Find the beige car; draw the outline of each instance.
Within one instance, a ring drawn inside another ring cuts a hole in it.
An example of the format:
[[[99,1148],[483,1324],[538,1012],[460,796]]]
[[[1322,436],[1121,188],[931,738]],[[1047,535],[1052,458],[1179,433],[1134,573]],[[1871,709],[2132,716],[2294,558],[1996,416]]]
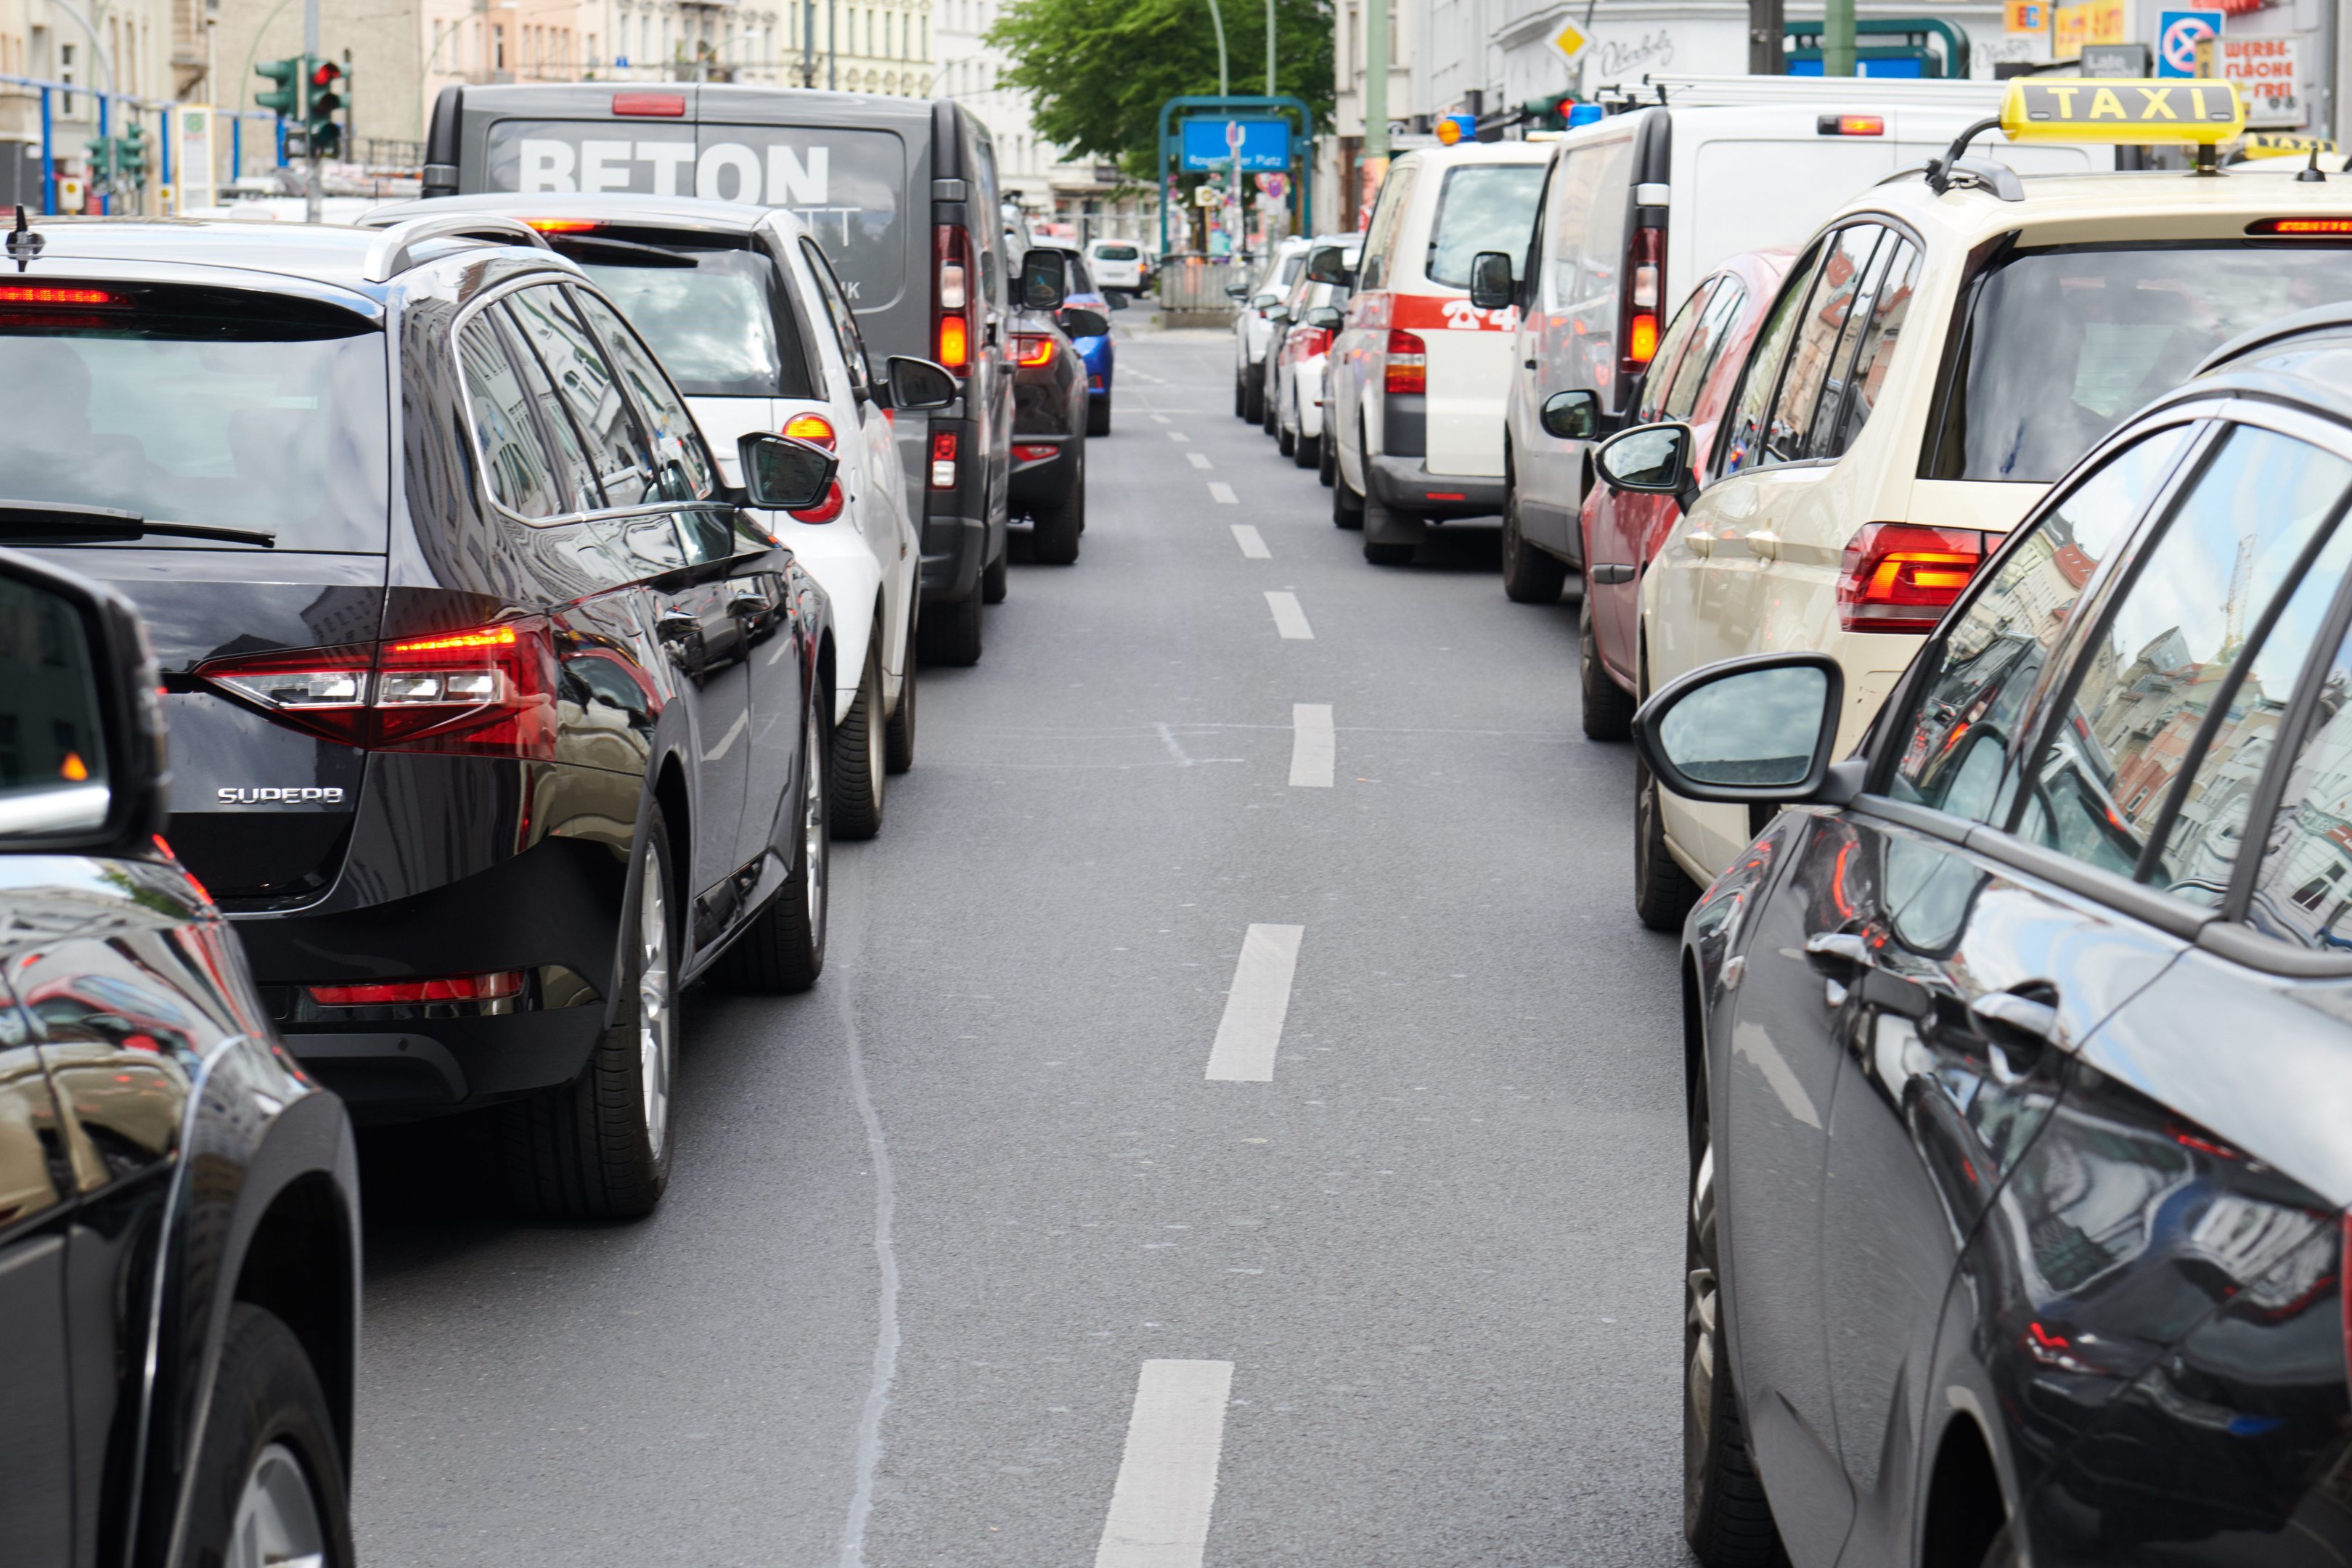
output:
[[[1644,695],[1688,670],[1737,655],[1802,649],[1832,652],[1846,676],[1839,752],[1853,747],[1941,612],[2051,483],[2139,406],[2184,378],[2207,352],[2248,327],[2352,290],[2352,183],[2172,172],[2025,176],[1981,155],[1929,176],[1900,175],[1864,192],[1831,218],[1804,250],[1757,337],[1710,451],[1692,451],[1688,426],[1658,424],[1621,432],[1596,455],[1601,478],[1620,489],[1676,491],[1686,513],[1642,581],[1639,679]],[[1644,772],[1637,807],[1636,909],[1646,924],[1677,928],[1699,888],[1734,862],[1768,814],[1665,795]],[[2176,115],[2170,126],[2131,122],[2110,140],[2218,140],[2242,129],[2242,110],[2222,83],[2014,83],[2002,119],[2013,140],[2049,139],[2057,108]],[[2062,120],[2063,140],[2091,139]]]

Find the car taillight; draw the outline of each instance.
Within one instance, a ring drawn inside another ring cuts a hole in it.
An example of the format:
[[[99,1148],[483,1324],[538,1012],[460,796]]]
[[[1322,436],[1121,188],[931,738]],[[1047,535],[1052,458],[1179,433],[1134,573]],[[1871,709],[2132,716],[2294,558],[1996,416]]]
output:
[[[969,374],[972,336],[972,291],[970,286],[971,253],[969,231],[961,225],[943,224],[935,227],[935,289],[937,362],[957,374]]]
[[[196,668],[196,677],[289,727],[344,744],[365,749],[550,760],[554,756],[556,662],[551,628],[543,618],[531,617],[485,627],[364,645],[274,652],[212,660]]]
[[[1055,346],[1052,337],[1040,334],[1014,334],[1014,342],[1017,364],[1024,368],[1036,368],[1051,364]]]
[[[956,462],[958,452],[958,433],[951,429],[935,429],[931,434],[930,446],[929,487],[934,489],[952,489],[956,483]]]
[[[839,518],[846,502],[840,482],[836,479],[829,482],[825,496],[816,506],[792,511],[788,515],[803,522],[814,524],[828,523]]]
[[[1628,283],[1622,300],[1620,374],[1630,375],[1640,373],[1655,354],[1659,337],[1659,318],[1664,289],[1664,228],[1645,226],[1633,228],[1628,235],[1625,268]]]
[[[520,994],[523,987],[523,973],[510,970],[434,979],[306,986],[311,999],[320,1006],[347,1007],[504,999]]]
[[[836,433],[831,421],[821,415],[802,411],[789,416],[779,433],[784,437],[807,441],[830,452],[836,450]]]
[[[1848,631],[1925,632],[1931,631],[1969,581],[1987,553],[1988,537],[1978,531],[1873,522],[1861,529],[1846,545],[1836,591],[1842,626]]]
[[[1295,358],[1301,360],[1319,356],[1328,353],[1332,335],[1328,330],[1318,328],[1299,328],[1293,340],[1297,345]]]
[[[1060,447],[1051,444],[1032,444],[1015,443],[1013,447],[1013,455],[1016,460],[1026,462],[1050,459],[1059,455]]]
[[[611,111],[617,116],[657,117],[682,118],[686,111],[686,100],[680,93],[615,92],[611,103]]]
[[[1424,342],[1417,334],[1392,329],[1388,333],[1383,386],[1386,394],[1424,394],[1426,378],[1426,353]]]

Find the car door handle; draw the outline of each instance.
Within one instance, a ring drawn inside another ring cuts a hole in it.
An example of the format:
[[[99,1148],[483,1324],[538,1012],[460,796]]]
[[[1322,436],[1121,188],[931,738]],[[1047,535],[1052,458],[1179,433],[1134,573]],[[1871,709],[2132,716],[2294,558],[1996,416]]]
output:
[[[1760,559],[1776,560],[1780,542],[1777,534],[1768,530],[1755,530],[1742,535],[1743,541],[1750,552]]]
[[[1634,568],[1629,563],[1597,563],[1589,567],[1588,574],[1591,582],[1604,585],[1617,585],[1631,582],[1634,575]]]
[[[1703,558],[1710,558],[1715,539],[1713,535],[1702,531],[1695,531],[1685,535],[1685,542],[1695,555]]]
[[[1808,957],[1835,960],[1858,969],[1868,966],[1871,962],[1870,950],[1864,938],[1855,933],[1845,931],[1811,933],[1806,940],[1805,951]]]
[[[1538,369],[1538,363],[1536,359],[1530,358],[1524,362],[1523,368],[1529,371],[1534,371]]]
[[[2056,1044],[2062,1034],[2060,1015],[2056,1006],[2011,992],[1997,992],[1974,996],[1969,1003],[1970,1013],[1979,1019],[2046,1044]]]
[[[681,608],[672,607],[664,609],[657,614],[655,624],[657,636],[665,639],[685,639],[698,635],[700,629],[700,620],[694,613]]]

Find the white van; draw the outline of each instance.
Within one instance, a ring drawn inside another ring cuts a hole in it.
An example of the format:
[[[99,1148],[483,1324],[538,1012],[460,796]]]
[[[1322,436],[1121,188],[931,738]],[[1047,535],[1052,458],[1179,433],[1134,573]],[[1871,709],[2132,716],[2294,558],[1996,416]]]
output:
[[[1597,393],[1601,416],[1596,437],[1615,427],[1680,296],[1734,253],[1797,246],[1859,191],[1945,153],[1962,129],[1999,114],[2004,82],[1771,78],[1655,79],[1644,85],[1642,102],[1561,137],[1547,149],[1551,160],[1535,235],[1519,268],[1516,340],[1508,356],[1504,559],[1508,596],[1540,603],[1557,598],[1570,566],[1581,566],[1579,513],[1591,479],[1590,440],[1549,435],[1539,418],[1547,399],[1580,388]],[[2004,146],[1995,132],[1974,145],[2000,145],[2000,158],[2022,174],[2084,173],[2114,167],[2114,148],[2087,145]]]

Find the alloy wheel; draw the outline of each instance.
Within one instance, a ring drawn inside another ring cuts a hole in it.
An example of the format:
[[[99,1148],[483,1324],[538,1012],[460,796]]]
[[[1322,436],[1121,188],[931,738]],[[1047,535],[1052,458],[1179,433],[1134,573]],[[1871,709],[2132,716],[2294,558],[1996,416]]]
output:
[[[310,1477],[292,1449],[284,1443],[274,1442],[263,1447],[247,1474],[239,1497],[224,1562],[225,1568],[324,1568],[328,1559],[326,1533]]]
[[[657,1161],[665,1149],[674,1052],[675,1016],[672,1002],[670,942],[663,863],[651,850],[645,858],[645,875],[639,896],[638,1011],[642,1099],[647,1142],[652,1154]]]
[[[819,716],[813,700],[809,712],[804,749],[806,779],[804,794],[803,860],[809,927],[809,943],[812,952],[823,953],[827,916],[826,884],[829,839],[826,830],[824,740]]]
[[[1704,1504],[1708,1459],[1714,1447],[1717,1368],[1717,1362],[1720,1298],[1717,1267],[1717,1215],[1711,1131],[1704,1105],[1695,1112],[1699,1153],[1692,1182],[1686,1244],[1685,1332],[1685,1489],[1686,1522],[1696,1520]]]

